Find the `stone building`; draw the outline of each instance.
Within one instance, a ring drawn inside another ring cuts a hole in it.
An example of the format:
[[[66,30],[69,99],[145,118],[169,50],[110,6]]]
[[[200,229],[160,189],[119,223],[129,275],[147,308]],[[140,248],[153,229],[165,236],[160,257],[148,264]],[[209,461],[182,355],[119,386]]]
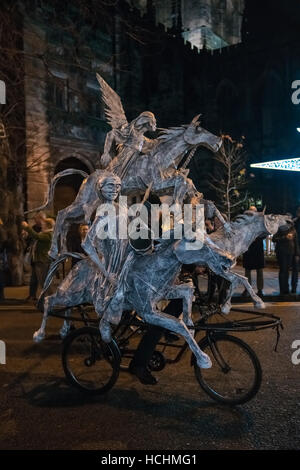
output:
[[[154,8],[156,23],[161,23],[167,28],[180,29],[182,37],[193,45],[200,49],[204,47],[211,49],[217,49],[241,42],[241,28],[244,5],[244,0],[154,0],[150,2],[146,0],[129,0],[130,3],[140,8],[142,12],[146,12],[150,5]]]
[[[291,82],[299,77],[299,63],[300,47],[295,16],[289,25],[289,37],[284,31],[281,20],[287,12],[277,7],[277,3],[265,0],[266,14],[272,6],[272,21],[265,25],[257,21],[258,1],[246,1],[241,43],[214,50],[206,48],[199,51],[183,38],[180,30],[173,27],[167,31],[162,24],[156,24],[154,2],[148,2],[145,16],[127,2],[120,2],[100,15],[86,9],[86,3],[75,0],[62,6],[60,2],[46,2],[23,2],[28,7],[24,11],[25,105],[27,149],[27,207],[32,208],[41,204],[45,198],[50,178],[61,169],[73,167],[90,172],[97,166],[108,127],[105,121],[95,74],[99,72],[121,96],[129,121],[146,109],[156,113],[159,128],[187,123],[197,114],[202,113],[202,125],[214,133],[226,132],[237,138],[244,135],[250,163],[293,156],[297,150],[299,136],[294,132],[300,121],[299,107],[292,105],[290,98]],[[251,185],[251,191],[273,210],[293,210],[300,197],[294,174],[256,170]],[[214,200],[214,195],[209,186],[209,174],[214,171],[213,155],[200,149],[190,165],[191,175],[199,189]],[[55,194],[54,213],[73,200],[82,178],[73,177],[62,181]],[[273,187],[280,187],[280,193],[274,194]],[[281,34],[275,35],[277,25]]]
[[[58,21],[58,10],[54,7],[47,8],[38,1],[32,9],[32,1],[28,11],[24,6],[24,38],[26,114],[27,149],[27,209],[39,206],[46,196],[49,181],[54,174],[66,168],[79,168],[89,173],[95,170],[108,128],[105,121],[95,72],[100,72],[110,84],[114,81],[113,64],[113,38],[98,21],[98,28],[93,30],[94,24],[86,22],[82,37],[76,35],[77,22],[80,17],[80,10],[75,7],[66,9],[69,22]],[[54,213],[72,202],[82,181],[82,176],[65,177],[58,185],[55,192]],[[59,12],[63,13],[61,6]]]

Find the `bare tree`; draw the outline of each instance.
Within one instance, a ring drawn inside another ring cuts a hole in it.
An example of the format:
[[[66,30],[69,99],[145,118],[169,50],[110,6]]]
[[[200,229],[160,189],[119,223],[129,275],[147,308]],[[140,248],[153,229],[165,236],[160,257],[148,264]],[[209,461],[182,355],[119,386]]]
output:
[[[246,168],[246,154],[244,150],[244,146],[242,141],[235,141],[228,135],[223,135],[223,145],[220,151],[215,156],[216,165],[214,173],[210,175],[210,179],[209,186],[215,191],[216,199],[221,211],[226,215],[229,221],[240,211],[243,209],[248,197],[248,193],[246,189],[247,181],[248,183]]]

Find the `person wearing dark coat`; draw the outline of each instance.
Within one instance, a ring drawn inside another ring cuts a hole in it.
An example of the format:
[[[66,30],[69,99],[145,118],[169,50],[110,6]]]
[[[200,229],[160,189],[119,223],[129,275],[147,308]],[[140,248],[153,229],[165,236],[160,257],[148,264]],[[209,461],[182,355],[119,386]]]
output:
[[[251,271],[256,270],[257,291],[257,295],[261,297],[264,295],[263,291],[264,283],[263,270],[265,266],[264,251],[263,240],[267,237],[261,236],[256,238],[253,243],[249,246],[248,250],[244,253],[243,258],[243,266],[245,269],[245,274],[251,286],[252,281],[251,276]],[[257,210],[255,206],[252,206],[248,209],[256,213]],[[243,295],[247,295],[247,291],[243,291]]]
[[[279,228],[278,232],[274,235],[272,240],[276,244],[275,247],[276,254],[279,266],[279,278],[280,294],[283,295],[289,294],[289,271],[292,267],[291,293],[296,293],[297,285],[297,278],[296,271],[293,267],[299,263],[300,251],[296,229],[293,225],[284,225]]]
[[[293,220],[296,232],[297,232],[297,236],[299,251],[300,249],[300,205],[297,209],[296,214],[296,218]],[[295,292],[296,292],[298,281],[298,275],[300,267],[299,258],[298,260],[297,257],[294,260],[293,267],[293,271],[294,283],[296,286]]]
[[[259,296],[263,296],[263,289],[264,285],[263,270],[265,266],[263,239],[266,237],[258,237],[250,246],[243,256],[243,266],[245,269],[245,275],[248,279],[250,285],[252,280],[251,277],[251,271],[256,269],[257,283],[257,289],[258,289],[257,293]]]

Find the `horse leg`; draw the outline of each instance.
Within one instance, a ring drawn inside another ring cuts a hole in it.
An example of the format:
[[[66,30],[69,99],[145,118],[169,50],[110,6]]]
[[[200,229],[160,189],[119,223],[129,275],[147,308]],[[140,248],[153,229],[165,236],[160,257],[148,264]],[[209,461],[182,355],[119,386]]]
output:
[[[90,303],[91,299],[90,291],[89,273],[89,265],[83,261],[76,264],[59,286],[55,294],[46,297],[44,301],[43,317],[40,329],[35,332],[32,339],[36,342],[42,341],[45,337],[45,332],[47,321],[49,314],[55,305],[63,306],[68,308],[85,303]],[[85,285],[83,280],[87,280]],[[69,309],[66,314],[69,315]]]
[[[59,243],[58,241],[61,231],[65,224],[65,220],[68,212],[69,207],[63,209],[58,212],[54,229],[52,239],[51,246],[48,254],[51,258],[56,259],[58,255],[59,249]]]
[[[228,290],[226,298],[224,302],[221,307],[222,313],[227,314],[231,311],[231,300],[233,293],[235,289],[238,285],[242,284],[247,291],[248,291],[254,302],[254,307],[264,309],[265,305],[261,298],[256,295],[253,289],[249,283],[246,277],[235,273],[230,272],[226,272],[220,273],[218,272],[222,277],[230,282],[230,286]]]
[[[163,328],[168,329],[173,332],[180,335],[185,339],[195,356],[197,361],[197,365],[201,368],[210,368],[212,365],[211,361],[208,355],[203,352],[191,334],[184,322],[165,313],[156,310],[150,307],[146,312],[144,311],[142,316],[145,321],[150,324],[158,326]]]
[[[254,290],[248,281],[246,277],[236,273],[232,274],[239,280],[239,284],[242,284],[247,291],[248,291],[253,301],[254,308],[263,309],[265,308],[265,304],[260,297],[256,294]]]
[[[34,342],[40,342],[45,339],[45,334],[48,317],[51,310],[55,305],[66,305],[66,299],[63,295],[55,294],[46,297],[44,301],[44,306],[43,317],[41,325],[39,330],[34,333],[33,338]],[[61,338],[64,338],[68,333],[70,329],[70,320],[65,320],[63,326],[60,331]],[[70,316],[70,309],[66,310],[66,315]],[[70,304],[73,304],[72,300]],[[73,305],[68,305],[71,306]]]
[[[230,282],[230,286],[228,290],[227,289],[226,297],[221,307],[221,312],[225,314],[229,314],[232,306],[231,301],[231,299],[235,289],[239,283],[237,279],[235,277],[233,280],[230,276],[230,279],[224,276],[222,277]]]
[[[52,305],[51,298],[55,298],[56,294],[53,295],[45,297],[44,304],[43,319],[39,330],[36,331],[33,336],[33,341],[36,342],[41,342],[45,337],[45,333],[48,316],[50,310]]]
[[[183,311],[182,309],[184,323],[189,327],[192,327],[190,332],[194,337],[194,329],[193,331],[194,324],[192,318],[192,307],[194,296],[194,287],[190,284],[185,284],[177,285],[173,286],[167,294],[166,299],[177,299],[181,298],[183,303]]]
[[[62,328],[60,330],[60,337],[63,339],[67,336],[71,328],[72,322],[72,321],[67,318],[64,321]],[[67,309],[69,310],[66,310],[65,315],[67,317],[69,317],[71,313],[71,309]]]

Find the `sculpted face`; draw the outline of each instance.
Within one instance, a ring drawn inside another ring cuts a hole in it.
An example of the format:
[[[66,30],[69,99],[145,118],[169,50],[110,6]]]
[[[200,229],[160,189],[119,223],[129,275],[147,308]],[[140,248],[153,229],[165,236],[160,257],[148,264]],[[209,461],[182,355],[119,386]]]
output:
[[[144,130],[144,132],[150,131],[154,132],[156,129],[156,120],[154,114],[150,112],[145,112],[140,115],[136,121],[136,127],[140,130]]]
[[[114,201],[118,196],[120,192],[121,188],[121,182],[119,179],[115,178],[107,178],[103,183],[99,189],[98,192],[99,196],[101,194],[105,200],[106,200],[110,202]]]
[[[149,119],[148,126],[148,130],[150,131],[154,131],[152,132],[156,131],[156,119],[154,117],[154,115],[152,119]]]

